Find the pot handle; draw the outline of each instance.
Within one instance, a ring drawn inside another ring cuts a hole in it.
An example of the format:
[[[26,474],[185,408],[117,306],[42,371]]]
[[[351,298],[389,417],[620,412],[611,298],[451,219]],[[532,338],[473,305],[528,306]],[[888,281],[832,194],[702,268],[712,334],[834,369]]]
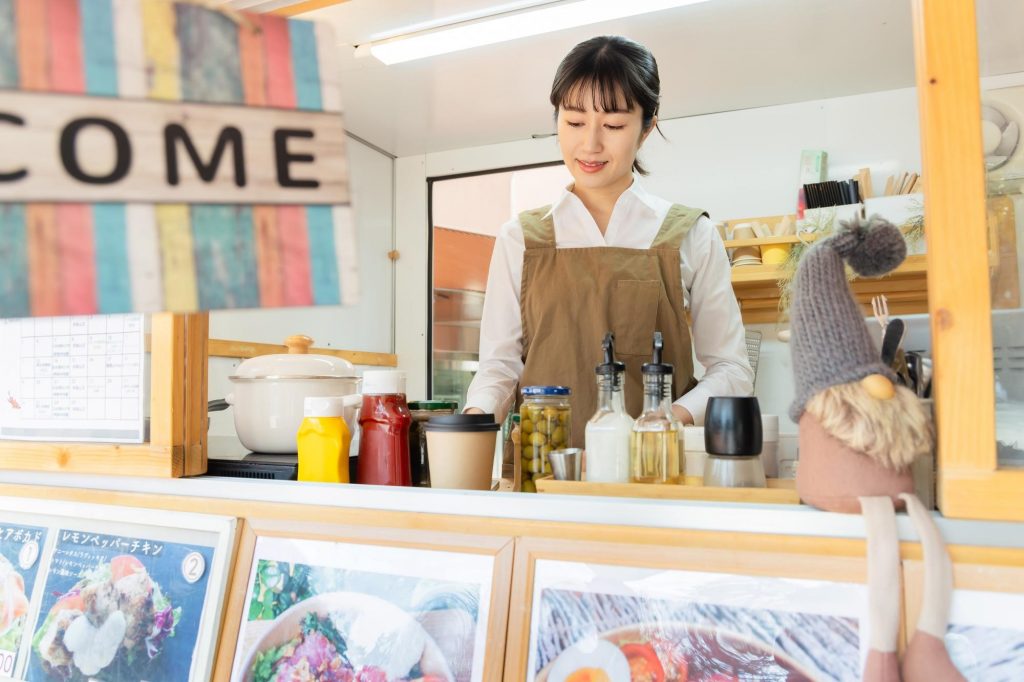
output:
[[[228,400],[224,399],[216,399],[208,402],[208,412],[214,412],[227,410],[231,404]]]

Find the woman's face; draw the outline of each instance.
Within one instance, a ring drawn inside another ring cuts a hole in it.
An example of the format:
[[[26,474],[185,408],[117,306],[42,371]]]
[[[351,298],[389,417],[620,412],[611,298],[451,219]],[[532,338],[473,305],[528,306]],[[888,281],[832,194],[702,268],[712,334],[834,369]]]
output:
[[[638,107],[628,112],[624,98],[619,97],[620,103],[613,112],[593,107],[603,99],[587,91],[580,97],[570,98],[584,104],[583,111],[567,104],[559,107],[557,123],[559,146],[565,163],[574,179],[577,188],[588,190],[625,190],[632,181],[632,166],[640,146],[654,125],[644,131],[642,124],[642,114]]]

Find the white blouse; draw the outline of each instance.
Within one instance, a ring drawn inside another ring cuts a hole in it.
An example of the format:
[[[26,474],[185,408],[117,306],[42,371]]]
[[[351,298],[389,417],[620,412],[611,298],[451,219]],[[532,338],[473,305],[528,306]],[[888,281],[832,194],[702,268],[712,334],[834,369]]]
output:
[[[691,316],[693,349],[697,360],[706,370],[696,387],[675,401],[691,413],[697,425],[702,425],[708,397],[722,395],[750,395],[753,385],[753,372],[747,359],[744,328],[731,283],[730,263],[717,230],[708,218],[701,217],[684,239],[680,247],[684,299]],[[503,418],[514,402],[516,388],[524,368],[520,294],[525,246],[522,228],[517,216],[501,227],[491,259],[481,325],[479,369],[468,390],[466,408],[475,407]],[[633,184],[616,201],[604,236],[580,199],[567,188],[551,207],[557,248],[616,247],[649,249],[672,204],[646,192],[635,178]]]

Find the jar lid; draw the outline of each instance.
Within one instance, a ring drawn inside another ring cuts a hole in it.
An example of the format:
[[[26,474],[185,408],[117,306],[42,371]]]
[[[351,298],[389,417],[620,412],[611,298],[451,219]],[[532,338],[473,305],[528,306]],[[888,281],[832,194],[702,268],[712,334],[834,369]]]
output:
[[[406,386],[406,376],[404,372],[391,370],[368,370],[363,373],[362,395],[389,395],[404,394]]]
[[[343,416],[345,407],[343,397],[306,397],[304,400],[304,417],[339,417]]]
[[[352,363],[338,357],[326,355],[298,353],[281,353],[257,356],[242,361],[229,378],[233,381],[243,381],[281,379],[320,379],[357,378],[358,374]]]
[[[449,410],[455,411],[458,407],[458,403],[454,401],[436,400],[423,400],[419,401],[408,402],[408,406],[410,410],[432,411]]]
[[[522,396],[567,396],[571,395],[571,388],[564,386],[526,386],[521,389]]]
[[[422,425],[423,430],[439,432],[485,432],[490,431],[497,432],[501,426],[495,422],[494,414],[457,414],[434,417],[430,419]]]

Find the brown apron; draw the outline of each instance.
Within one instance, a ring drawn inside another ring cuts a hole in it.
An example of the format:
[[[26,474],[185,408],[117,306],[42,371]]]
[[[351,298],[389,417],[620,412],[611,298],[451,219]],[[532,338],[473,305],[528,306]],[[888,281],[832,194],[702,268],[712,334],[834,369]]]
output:
[[[584,447],[585,426],[597,407],[596,365],[602,362],[601,340],[608,331],[614,332],[616,357],[626,364],[625,395],[626,410],[635,417],[641,413],[643,404],[642,363],[651,361],[654,331],[662,331],[664,340],[663,362],[674,364],[673,395],[678,397],[694,387],[691,338],[685,317],[680,258],[680,243],[705,211],[673,204],[649,249],[612,247],[556,248],[554,226],[548,207],[520,213],[525,245],[520,299],[522,319],[524,371],[519,385],[564,385],[573,389],[571,446]]]

